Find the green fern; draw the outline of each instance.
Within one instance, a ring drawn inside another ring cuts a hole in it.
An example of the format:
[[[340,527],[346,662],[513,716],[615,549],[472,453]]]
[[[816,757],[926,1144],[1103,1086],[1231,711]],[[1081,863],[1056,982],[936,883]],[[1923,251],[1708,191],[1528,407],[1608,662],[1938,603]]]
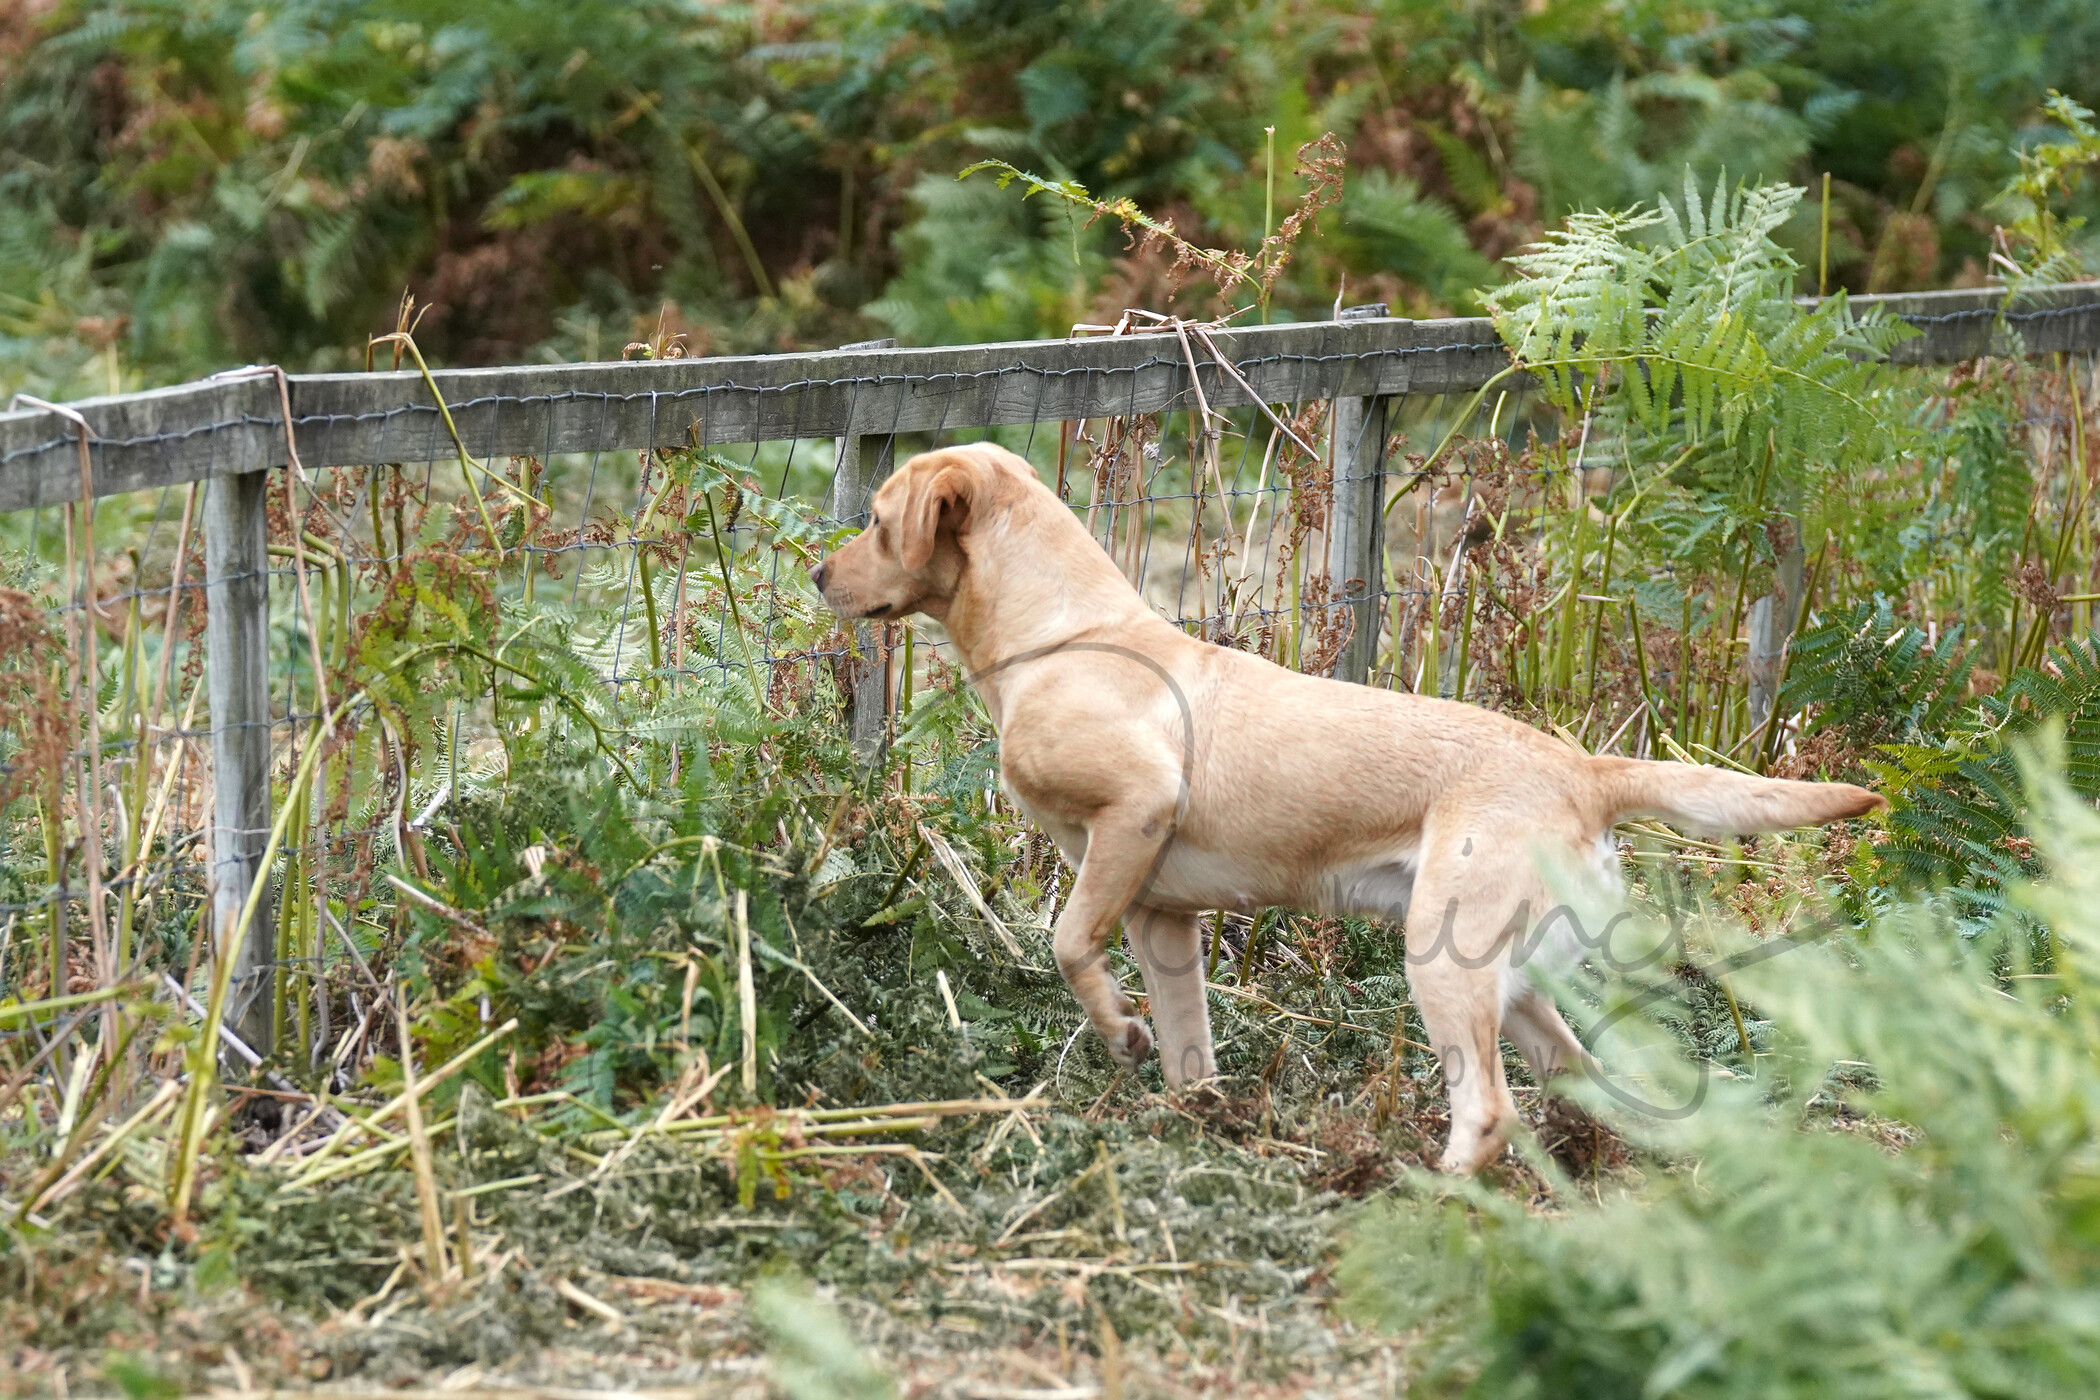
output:
[[[1548,215],[1625,205],[1651,198],[1687,168],[1707,178],[1726,168],[1765,179],[1785,174],[1807,149],[1807,124],[1756,89],[1681,64],[1634,78],[1620,75],[1589,91],[1559,88],[1530,72],[1516,92],[1511,116],[1519,139],[1515,156],[1518,172],[1537,187]]]
[[[1772,237],[1792,214],[1803,192],[1789,186],[1717,187],[1703,200],[1688,171],[1681,199],[1649,211],[1577,214],[1513,261],[1521,276],[1488,299],[1499,331],[1515,358],[1545,380],[1551,402],[1572,418],[1591,412],[1634,444],[1667,451],[1681,444],[1732,459],[1737,493],[1747,498],[1752,456],[1776,470],[1780,484],[1827,469],[1889,460],[1899,419],[1884,410],[1874,365],[1905,330],[1892,322],[1855,318],[1841,296],[1804,312],[1792,299],[1796,262]]]
[[[1962,554],[1975,573],[1970,597],[1974,615],[2002,615],[2012,602],[2007,580],[2018,559],[2035,491],[2029,461],[2011,441],[2012,425],[2004,409],[1996,403],[1971,400],[1958,409],[1949,427],[1948,445],[1953,503],[1964,518],[1968,547]]]
[[[1350,185],[1342,198],[1341,242],[1353,265],[1366,271],[1388,271],[1412,281],[1455,310],[1470,310],[1478,299],[1473,289],[1490,280],[1493,266],[1471,246],[1463,224],[1446,204],[1425,196],[1408,177],[1373,169]],[[1440,152],[1468,152],[1464,144],[1451,139],[1437,143]]]
[[[1808,733],[1835,730],[1855,751],[1886,743],[1925,744],[1952,728],[1961,710],[1971,663],[1965,653],[1961,629],[1951,629],[1932,647],[1924,630],[1895,621],[1891,604],[1886,599],[1856,605],[1808,627],[1793,641],[1781,710],[1814,709]]]
[[[1995,907],[2000,888],[2021,876],[2036,874],[2024,785],[2014,742],[2053,722],[2063,725],[2062,773],[2068,789],[2089,800],[2100,800],[2100,638],[2088,637],[2051,650],[2041,669],[2021,669],[1999,694],[1980,701],[1969,724],[1940,739],[1886,747],[1887,758],[1872,764],[1894,806],[1889,819],[1890,839],[1881,851],[1888,869],[1903,883],[1959,886],[1986,907]]]
[[[1998,202],[2012,212],[2007,250],[1994,255],[1992,261],[2014,289],[2074,280],[2085,273],[2086,253],[2075,241],[2086,221],[2081,216],[2057,214],[2057,205],[2070,203],[2077,194],[2087,171],[2100,163],[2100,127],[2095,127],[2093,112],[2071,98],[2052,91],[2044,109],[2066,131],[2065,139],[2038,143],[2018,153],[2020,169],[2000,194]]]
[[[2048,717],[2064,719],[2063,774],[2071,790],[2087,798],[2100,798],[2100,637],[2086,637],[2052,649],[2040,670],[2023,668],[2001,694],[1982,702],[2002,733],[2027,733]]]

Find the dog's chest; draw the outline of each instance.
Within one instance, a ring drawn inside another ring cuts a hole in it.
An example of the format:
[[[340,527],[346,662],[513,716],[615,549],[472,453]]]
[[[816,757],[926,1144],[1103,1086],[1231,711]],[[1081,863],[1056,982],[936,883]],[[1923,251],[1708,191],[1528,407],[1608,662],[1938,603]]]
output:
[[[1002,773],[1000,785],[1002,791],[1021,813],[1052,839],[1069,865],[1077,868],[1083,859],[1087,844],[1087,834],[1084,825],[1061,819],[1039,796],[1033,799],[1013,782],[1010,775]]]
[[[1224,909],[1236,912],[1251,912],[1277,901],[1276,892],[1267,888],[1260,865],[1234,855],[1204,849],[1177,835],[1168,841],[1139,899],[1150,905],[1198,910]],[[1085,859],[1090,838],[1084,824],[1059,818],[1043,801],[1032,801],[1009,780],[1002,780],[1002,788],[1017,808],[1052,839],[1069,865],[1077,869]]]

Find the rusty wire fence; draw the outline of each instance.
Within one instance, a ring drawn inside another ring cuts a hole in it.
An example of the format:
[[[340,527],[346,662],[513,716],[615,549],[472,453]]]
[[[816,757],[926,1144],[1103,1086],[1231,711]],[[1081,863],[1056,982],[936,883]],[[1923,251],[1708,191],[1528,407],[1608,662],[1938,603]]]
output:
[[[13,862],[0,893],[0,994],[38,1005],[0,1030],[44,1039],[59,1018],[88,1016],[144,977],[143,930],[185,930],[154,975],[164,992],[203,1015],[215,948],[240,943],[226,973],[229,1043],[253,1061],[293,1043],[352,1051],[385,999],[358,925],[374,902],[413,899],[419,840],[467,790],[504,781],[500,707],[553,697],[611,751],[658,714],[772,703],[842,709],[862,745],[879,749],[917,663],[898,624],[841,627],[816,598],[806,568],[864,515],[875,485],[909,453],[989,436],[1029,459],[1152,605],[1197,635],[1315,673],[1445,695],[1470,695],[1462,651],[1447,638],[1477,469],[1503,475],[1542,422],[1518,380],[1477,429],[1493,449],[1419,481],[1409,463],[1509,361],[1486,321],[1395,321],[1374,306],[1326,323],[925,350],[871,344],[809,355],[289,378],[270,369],[68,406],[19,403],[0,419],[0,638],[6,799],[34,805],[43,864]],[[2005,350],[2089,351],[2100,344],[2100,297],[2081,287],[2006,314],[1996,293],[1887,299],[1927,333],[1902,352],[1919,363]],[[410,734],[356,689],[472,652],[488,689],[421,712]],[[540,628],[575,662],[558,676],[522,660]],[[347,996],[282,995],[286,978],[312,989],[336,975]],[[275,901],[288,883],[317,897]]]

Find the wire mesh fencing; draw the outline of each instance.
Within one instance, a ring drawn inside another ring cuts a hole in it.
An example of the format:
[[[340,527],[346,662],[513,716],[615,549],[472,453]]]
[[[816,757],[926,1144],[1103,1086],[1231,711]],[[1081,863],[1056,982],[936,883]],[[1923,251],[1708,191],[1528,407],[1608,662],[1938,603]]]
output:
[[[678,740],[725,716],[842,711],[872,751],[943,665],[938,628],[841,624],[816,596],[807,568],[863,520],[874,486],[909,453],[989,437],[1025,457],[1151,605],[1195,635],[1310,672],[1435,695],[1475,699],[1488,685],[1578,688],[1570,658],[1538,655],[1537,618],[1551,608],[1585,632],[1592,711],[1605,636],[1638,664],[1642,692],[1605,713],[1646,750],[1698,739],[1691,674],[1737,663],[1694,655],[1690,629],[1646,640],[1627,600],[1551,586],[1542,563],[1494,525],[1544,499],[1584,501],[1612,464],[1535,451],[1555,430],[1520,379],[1508,379],[1450,454],[1422,461],[1509,363],[1487,322],[1399,322],[1362,318],[1226,332],[1176,327],[1111,339],[913,351],[876,346],[762,359],[288,377],[266,370],[61,410],[30,404],[0,418],[0,508],[10,509],[1,635],[6,799],[34,803],[42,861],[11,861],[0,889],[0,989],[40,1007],[20,1025],[97,1014],[150,979],[199,1015],[216,994],[237,1055],[305,1064],[323,1051],[341,1061],[383,1025],[387,990],[371,968],[413,904],[430,905],[429,865],[460,804],[513,780],[506,726],[518,716],[570,729],[621,777],[638,741]],[[2008,324],[1994,298],[1895,306],[1929,330],[1919,361],[1986,353]],[[2029,349],[2100,345],[2100,299],[2083,292],[2018,316]],[[1645,703],[1651,687],[1679,697],[1672,717]]]

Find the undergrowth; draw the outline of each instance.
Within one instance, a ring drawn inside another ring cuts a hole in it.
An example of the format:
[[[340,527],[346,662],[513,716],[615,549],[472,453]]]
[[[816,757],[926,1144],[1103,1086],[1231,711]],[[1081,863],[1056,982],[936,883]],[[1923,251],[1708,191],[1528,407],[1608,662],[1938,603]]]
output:
[[[794,496],[822,476],[788,445],[740,464],[703,449],[639,453],[631,475],[521,456],[417,489],[399,465],[280,481],[270,536],[286,573],[269,881],[212,946],[201,786],[184,785],[204,651],[179,589],[146,611],[168,555],[93,556],[125,518],[72,516],[7,569],[7,813],[0,965],[0,1310],[14,1391],[459,1377],[703,1381],[770,1344],[805,1376],[881,1377],[787,1320],[814,1286],[898,1366],[1002,1348],[1066,1387],[1083,1368],[1113,1390],[1127,1361],[1244,1384],[1419,1385],[1424,1392],[1713,1394],[1888,1382],[1889,1394],[2040,1391],[2087,1358],[2089,1139],[2082,965],[2100,706],[2087,383],[2075,365],[1908,375],[1883,362],[1900,332],[1835,300],[1796,305],[1800,260],[1780,242],[1799,190],[1690,183],[1655,210],[1575,217],[1488,300],[1514,363],[1453,416],[1399,425],[1418,522],[1376,681],[1502,705],[1582,746],[1806,776],[1875,776],[1896,805],[1887,822],[1739,844],[1631,827],[1623,850],[1640,905],[1698,934],[1630,976],[1565,988],[1619,1078],[1554,1101],[1525,1088],[1532,1137],[1482,1185],[1447,1193],[1418,1176],[1446,1127],[1393,929],[1278,911],[1211,917],[1206,945],[1221,1080],[1180,1096],[1114,1070],[1058,978],[1048,939],[1071,873],[997,790],[997,735],[930,635],[839,628],[804,576],[840,531]],[[1292,482],[1275,582],[1225,590],[1237,526],[1215,452],[1232,419],[1192,426],[1188,478],[1209,451],[1225,528],[1192,506],[1187,548],[1241,616],[1266,601],[1275,619],[1215,637],[1324,670],[1316,610],[1335,582],[1308,548],[1332,475],[1283,439],[1324,431],[1315,407],[1277,429],[1260,469]],[[1151,254],[1263,305],[1321,206],[1349,210],[1332,141],[1304,148],[1312,192],[1254,254],[1224,254],[1071,180],[1000,172],[1127,225]],[[1131,414],[1056,443],[1136,574],[1158,525],[1166,419]],[[1335,1256],[1351,1237],[1360,1316],[1414,1334],[1407,1348],[1329,1315]],[[868,666],[895,667],[876,742],[849,715]],[[2061,722],[2048,792],[2036,799],[2015,755]],[[1544,376],[1540,404],[1504,411],[1523,370]],[[420,362],[407,301],[390,344]],[[2022,255],[2064,243],[2037,213]],[[196,548],[192,493],[172,553]]]
[[[1665,1118],[1629,1112],[1595,1084],[1574,1093],[1655,1164],[1643,1188],[1557,1186],[1562,1213],[1535,1217],[1492,1191],[1460,1190],[1417,1176],[1404,1199],[1367,1225],[1344,1272],[1362,1314],[1424,1338],[1420,1395],[1888,1396],[2086,1395],[2100,1360],[2091,1304],[2100,1281],[2100,1242],[2092,1206],[2100,1179],[2100,1025],[2088,1000],[2100,938],[2100,819],[2042,763],[2026,769],[2046,881],[2020,884],[2006,913],[1972,937],[1932,903],[1904,904],[1858,929],[1781,948],[1734,939],[1737,989],[1772,1015],[1778,1033],[1748,1071],[1722,1076],[1672,1055],[1642,1052],[1677,996],[1633,978],[1600,989],[1632,1009],[1604,1058],[1666,1102],[1698,1110]],[[2052,970],[2038,970],[2035,928]]]

